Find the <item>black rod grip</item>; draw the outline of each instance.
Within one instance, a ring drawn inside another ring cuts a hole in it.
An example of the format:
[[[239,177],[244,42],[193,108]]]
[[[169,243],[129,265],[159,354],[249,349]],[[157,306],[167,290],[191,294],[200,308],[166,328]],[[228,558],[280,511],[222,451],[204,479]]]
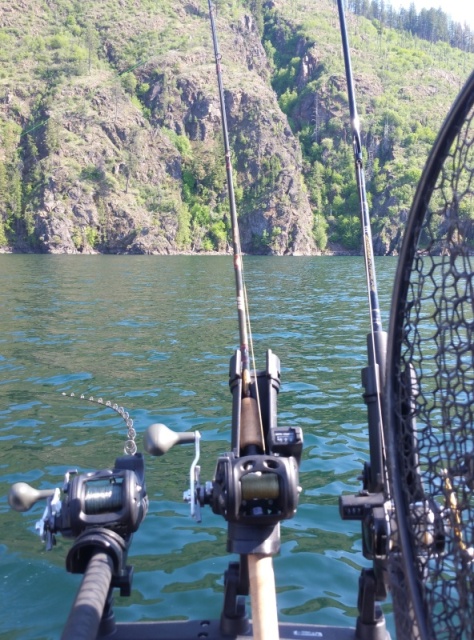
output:
[[[113,560],[106,552],[99,552],[92,556],[89,562],[62,634],[60,640],[94,640],[97,636],[113,573]]]

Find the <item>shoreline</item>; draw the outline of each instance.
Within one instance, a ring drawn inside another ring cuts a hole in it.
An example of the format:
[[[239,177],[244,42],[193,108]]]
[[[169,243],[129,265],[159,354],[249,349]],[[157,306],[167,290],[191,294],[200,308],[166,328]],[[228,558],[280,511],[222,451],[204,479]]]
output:
[[[92,250],[85,252],[37,252],[29,250],[23,251],[8,247],[0,247],[0,255],[41,255],[50,256],[54,255],[85,256],[95,256],[99,255],[104,256],[136,256],[140,255],[145,256],[197,256],[231,256],[233,252],[227,251],[212,251],[206,252],[184,251],[162,252],[146,252],[142,253],[134,252],[103,252]],[[242,255],[249,256],[272,257],[290,258],[299,257],[338,257],[363,256],[362,252],[351,251],[347,250],[338,250],[335,249],[318,252],[308,253],[296,252],[285,254],[271,254],[249,253],[242,252]],[[393,254],[385,254],[389,257],[393,257]]]

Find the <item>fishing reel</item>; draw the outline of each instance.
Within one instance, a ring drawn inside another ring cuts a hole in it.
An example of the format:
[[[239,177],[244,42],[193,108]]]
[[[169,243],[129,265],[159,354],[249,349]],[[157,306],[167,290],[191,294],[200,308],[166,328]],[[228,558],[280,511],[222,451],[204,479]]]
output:
[[[364,557],[373,560],[385,560],[389,552],[399,547],[399,537],[394,505],[392,500],[386,500],[381,492],[375,495],[363,490],[357,495],[345,495],[340,497],[339,504],[341,519],[346,520],[359,520],[362,524],[362,544]],[[423,498],[410,504],[409,517],[413,524],[416,535],[417,544],[420,555],[427,554],[444,554],[451,527],[450,522],[454,510],[452,505],[443,506],[432,499]]]
[[[280,386],[280,365],[278,357],[268,350],[266,370],[252,373],[252,390],[259,393],[266,451],[247,455],[237,455],[242,443],[235,435],[240,433],[240,422],[245,412],[243,408],[247,399],[242,399],[242,383],[240,353],[236,352],[230,361],[229,384],[233,399],[232,431],[233,437],[231,452],[222,454],[218,459],[213,481],[201,485],[199,461],[200,453],[200,432],[175,433],[163,424],[150,425],[145,435],[144,445],[147,452],[154,456],[161,456],[176,444],[195,443],[195,457],[190,470],[190,489],[184,492],[184,500],[190,503],[192,517],[201,522],[200,510],[203,506],[210,505],[214,513],[222,516],[231,524],[271,527],[286,519],[291,519],[295,515],[300,491],[298,471],[303,445],[303,436],[301,427],[276,427],[276,410],[277,396]]]
[[[72,471],[66,473],[62,489],[63,499],[59,488],[39,491],[23,482],[12,485],[8,498],[10,506],[17,511],[23,512],[28,510],[41,499],[46,499],[47,503],[43,516],[35,525],[39,534],[46,543],[46,547],[49,551],[55,543],[55,534],[59,532],[66,537],[76,538],[85,532],[100,529],[108,530],[125,539],[138,529],[146,514],[148,507],[144,470],[143,455],[138,453],[132,456],[124,456],[116,459],[113,469],[105,469],[82,474]]]
[[[218,459],[213,481],[200,485],[200,468],[197,464],[200,454],[200,432],[175,433],[163,424],[154,424],[149,427],[145,435],[145,448],[152,456],[161,456],[176,444],[195,443],[195,457],[190,469],[190,489],[184,492],[183,499],[191,504],[191,514],[197,521],[201,521],[200,508],[209,504],[213,512],[224,517],[227,521],[249,524],[274,525],[282,520],[291,518],[295,513],[301,489],[298,484],[298,459],[291,455],[261,455],[236,457],[233,453],[224,453]],[[302,439],[300,428],[280,428],[275,436],[277,450],[280,454],[300,450]]]
[[[211,504],[214,513],[224,516],[227,521],[251,524],[274,525],[282,520],[292,518],[295,514],[301,489],[298,485],[298,467],[295,457],[278,457],[267,455],[235,457],[233,453],[228,453],[218,458],[213,485]]]

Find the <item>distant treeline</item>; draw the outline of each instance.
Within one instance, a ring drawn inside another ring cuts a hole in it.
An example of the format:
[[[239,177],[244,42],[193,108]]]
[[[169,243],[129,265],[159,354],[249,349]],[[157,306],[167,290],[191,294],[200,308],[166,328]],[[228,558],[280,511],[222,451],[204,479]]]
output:
[[[431,42],[445,42],[466,52],[474,52],[474,33],[466,23],[455,22],[445,13],[440,9],[423,9],[418,13],[413,2],[408,9],[403,8],[396,10],[388,3],[383,0],[348,0],[348,9],[354,13],[372,20],[378,20],[381,27],[386,27],[408,31],[412,34]]]

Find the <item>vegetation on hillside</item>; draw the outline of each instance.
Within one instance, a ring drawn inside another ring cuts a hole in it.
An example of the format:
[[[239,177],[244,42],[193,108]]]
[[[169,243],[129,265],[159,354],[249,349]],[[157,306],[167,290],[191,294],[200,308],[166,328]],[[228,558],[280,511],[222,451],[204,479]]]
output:
[[[227,250],[229,239],[225,173],[207,4],[146,0],[93,1],[89,0],[13,0],[0,6],[0,245],[23,251],[51,251],[158,252]],[[357,251],[359,247],[358,207],[350,138],[346,92],[336,7],[333,0],[320,0],[310,5],[302,0],[277,0],[266,5],[260,0],[235,0],[218,4],[218,26],[224,72],[238,204],[246,250],[262,253],[323,250],[329,247]],[[470,30],[434,14],[396,13],[381,1],[351,0],[348,22],[363,138],[368,189],[374,224],[374,238],[376,253],[396,252],[416,184],[429,150],[451,102],[473,66]]]
[[[474,32],[468,24],[457,22],[439,8],[422,8],[418,13],[415,4],[411,3],[408,9],[402,8],[396,10],[388,3],[383,0],[350,0],[347,4],[348,10],[359,16],[363,16],[371,20],[377,20],[381,26],[408,32],[413,35],[430,42],[445,42],[466,52],[474,53]]]
[[[359,111],[361,116],[368,194],[374,222],[374,242],[377,253],[393,252],[399,248],[403,223],[406,219],[423,166],[440,126],[456,93],[472,68],[474,56],[443,43],[436,44],[419,38],[404,30],[388,29],[382,22],[349,13],[347,17]],[[272,84],[279,97],[279,102],[300,142],[305,161],[304,175],[313,208],[317,233],[321,236],[329,224],[329,240],[348,249],[358,249],[360,245],[357,194],[353,166],[344,70],[334,3],[326,3],[317,14],[308,8],[306,3],[295,0],[291,4],[277,1],[265,14],[264,45],[273,65]]]

